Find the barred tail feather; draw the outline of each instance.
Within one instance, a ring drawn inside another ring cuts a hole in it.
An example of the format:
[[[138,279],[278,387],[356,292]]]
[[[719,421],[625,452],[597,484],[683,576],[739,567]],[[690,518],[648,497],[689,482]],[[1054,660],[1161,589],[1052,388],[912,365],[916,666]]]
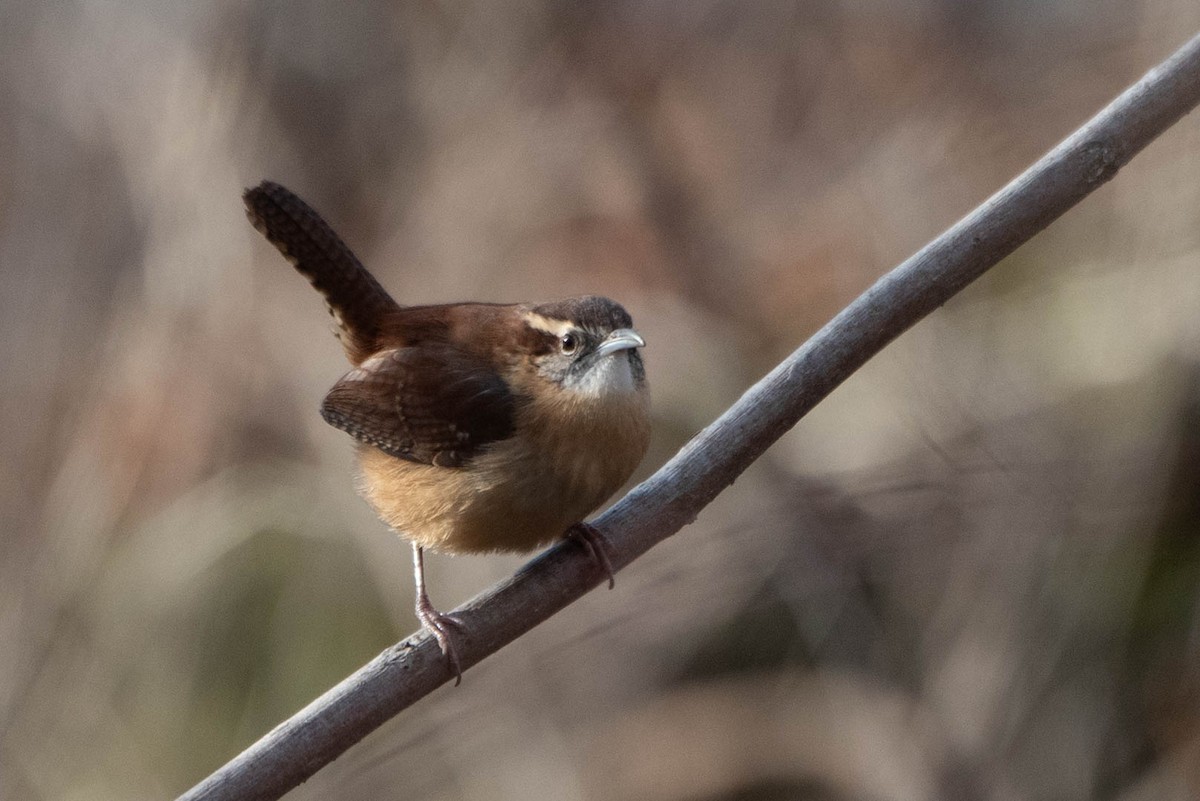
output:
[[[246,190],[243,195],[249,220],[323,296],[338,327],[338,335],[351,361],[357,365],[373,352],[383,319],[399,307],[319,214],[291,191],[276,183],[264,180],[259,186]]]

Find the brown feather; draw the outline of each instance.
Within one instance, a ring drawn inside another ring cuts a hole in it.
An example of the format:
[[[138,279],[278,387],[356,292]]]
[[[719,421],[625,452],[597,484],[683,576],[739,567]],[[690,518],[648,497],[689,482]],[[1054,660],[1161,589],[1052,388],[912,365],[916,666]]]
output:
[[[320,410],[326,422],[395,457],[442,467],[460,467],[486,445],[512,436],[516,399],[503,379],[477,358],[447,344],[425,343],[419,346],[402,347],[377,354],[339,380],[327,395]]]
[[[276,183],[264,181],[257,187],[247,190],[243,196],[249,220],[323,296],[338,327],[337,333],[351,362],[358,365],[375,351],[385,317],[400,308],[318,213],[292,192]]]

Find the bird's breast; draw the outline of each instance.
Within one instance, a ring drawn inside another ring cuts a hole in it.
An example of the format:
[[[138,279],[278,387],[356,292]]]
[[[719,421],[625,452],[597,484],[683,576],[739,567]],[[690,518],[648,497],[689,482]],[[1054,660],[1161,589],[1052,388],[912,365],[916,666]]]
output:
[[[560,537],[569,526],[584,519],[626,482],[643,457],[649,441],[648,398],[645,390],[608,397],[601,402],[562,395],[541,395],[542,400],[532,399],[519,410],[515,436],[489,445],[463,468],[451,469],[399,460],[366,445],[360,450],[363,495],[390,526],[422,547],[449,552],[530,551]]]

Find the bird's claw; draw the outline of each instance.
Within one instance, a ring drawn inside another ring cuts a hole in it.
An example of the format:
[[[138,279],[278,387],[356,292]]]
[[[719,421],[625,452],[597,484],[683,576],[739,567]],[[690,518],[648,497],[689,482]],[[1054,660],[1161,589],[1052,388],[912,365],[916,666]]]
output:
[[[580,543],[587,552],[589,557],[603,573],[607,577],[609,589],[613,589],[615,585],[614,571],[607,552],[608,544],[607,540],[599,530],[587,523],[581,522],[574,525],[568,530],[567,537]]]
[[[421,599],[416,606],[416,614],[425,629],[429,631],[436,640],[450,670],[455,675],[455,686],[461,685],[462,675],[461,664],[455,638],[466,633],[466,626],[461,619],[451,614],[439,612],[427,599]]]

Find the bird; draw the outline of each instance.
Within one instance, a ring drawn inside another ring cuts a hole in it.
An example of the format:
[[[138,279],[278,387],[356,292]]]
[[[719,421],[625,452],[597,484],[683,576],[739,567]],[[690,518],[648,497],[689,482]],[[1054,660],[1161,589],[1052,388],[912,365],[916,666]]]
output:
[[[451,553],[530,552],[565,537],[579,541],[613,587],[613,573],[604,535],[583,521],[628,480],[646,453],[650,436],[649,391],[640,350],[646,345],[623,306],[609,298],[591,295],[534,303],[465,302],[408,306],[397,304],[317,211],[281,184],[265,181],[243,193],[248,219],[323,296],[352,369],[335,382],[319,407],[322,418],[357,441],[358,491],[384,523],[412,545],[417,619],[435,638],[457,685],[462,679],[459,639],[469,634],[460,618],[440,611],[432,604],[425,581],[424,551]]]

